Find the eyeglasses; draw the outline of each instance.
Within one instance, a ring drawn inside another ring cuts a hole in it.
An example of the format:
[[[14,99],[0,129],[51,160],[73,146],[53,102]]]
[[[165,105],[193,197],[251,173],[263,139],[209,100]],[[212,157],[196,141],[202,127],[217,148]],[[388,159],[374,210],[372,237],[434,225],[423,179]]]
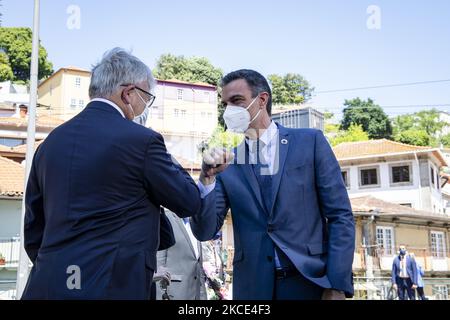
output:
[[[144,93],[150,97],[148,103],[148,107],[151,107],[154,102],[156,98],[156,96],[149,92],[138,87],[139,86],[134,85],[134,89],[136,89]],[[132,84],[123,84],[120,86],[126,87]]]

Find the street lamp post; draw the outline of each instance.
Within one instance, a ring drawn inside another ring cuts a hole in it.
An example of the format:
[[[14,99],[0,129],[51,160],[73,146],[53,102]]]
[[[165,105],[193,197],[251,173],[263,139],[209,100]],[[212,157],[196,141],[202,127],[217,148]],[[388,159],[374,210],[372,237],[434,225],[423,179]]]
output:
[[[38,73],[39,39],[39,20],[40,0],[34,0],[34,7],[33,33],[32,46],[32,50],[30,74],[30,102],[28,110],[27,146],[26,157],[26,161],[24,189],[24,194],[22,204],[22,214],[20,236],[21,234],[20,248],[19,263],[17,272],[16,293],[16,299],[20,299],[24,290],[29,274],[29,260],[24,248],[24,228],[25,206],[25,193],[29,175],[31,170],[32,160],[34,152],[35,138],[36,115],[37,97]]]

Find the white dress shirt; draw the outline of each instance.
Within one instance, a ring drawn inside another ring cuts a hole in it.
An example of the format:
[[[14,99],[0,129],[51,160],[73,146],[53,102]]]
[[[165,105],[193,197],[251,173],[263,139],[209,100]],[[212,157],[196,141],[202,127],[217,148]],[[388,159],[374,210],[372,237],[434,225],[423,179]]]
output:
[[[101,98],[97,98],[93,99],[89,102],[103,102],[108,104],[118,111],[124,119],[125,118],[126,118],[124,113],[120,108],[119,106],[118,106],[113,102],[109,100]]]

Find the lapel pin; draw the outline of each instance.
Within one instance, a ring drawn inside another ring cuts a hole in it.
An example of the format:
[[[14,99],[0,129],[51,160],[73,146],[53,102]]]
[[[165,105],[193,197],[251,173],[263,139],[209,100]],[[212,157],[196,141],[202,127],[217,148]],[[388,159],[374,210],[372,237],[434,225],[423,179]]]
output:
[[[282,138],[281,143],[284,145],[288,144],[288,140],[287,139],[283,139]]]

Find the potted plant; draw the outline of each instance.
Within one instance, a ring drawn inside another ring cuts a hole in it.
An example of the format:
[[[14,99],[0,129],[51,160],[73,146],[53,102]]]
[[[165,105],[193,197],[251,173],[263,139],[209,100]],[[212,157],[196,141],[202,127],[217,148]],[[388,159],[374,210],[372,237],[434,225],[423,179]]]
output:
[[[0,265],[5,265],[5,263],[6,261],[4,256],[0,253]]]

